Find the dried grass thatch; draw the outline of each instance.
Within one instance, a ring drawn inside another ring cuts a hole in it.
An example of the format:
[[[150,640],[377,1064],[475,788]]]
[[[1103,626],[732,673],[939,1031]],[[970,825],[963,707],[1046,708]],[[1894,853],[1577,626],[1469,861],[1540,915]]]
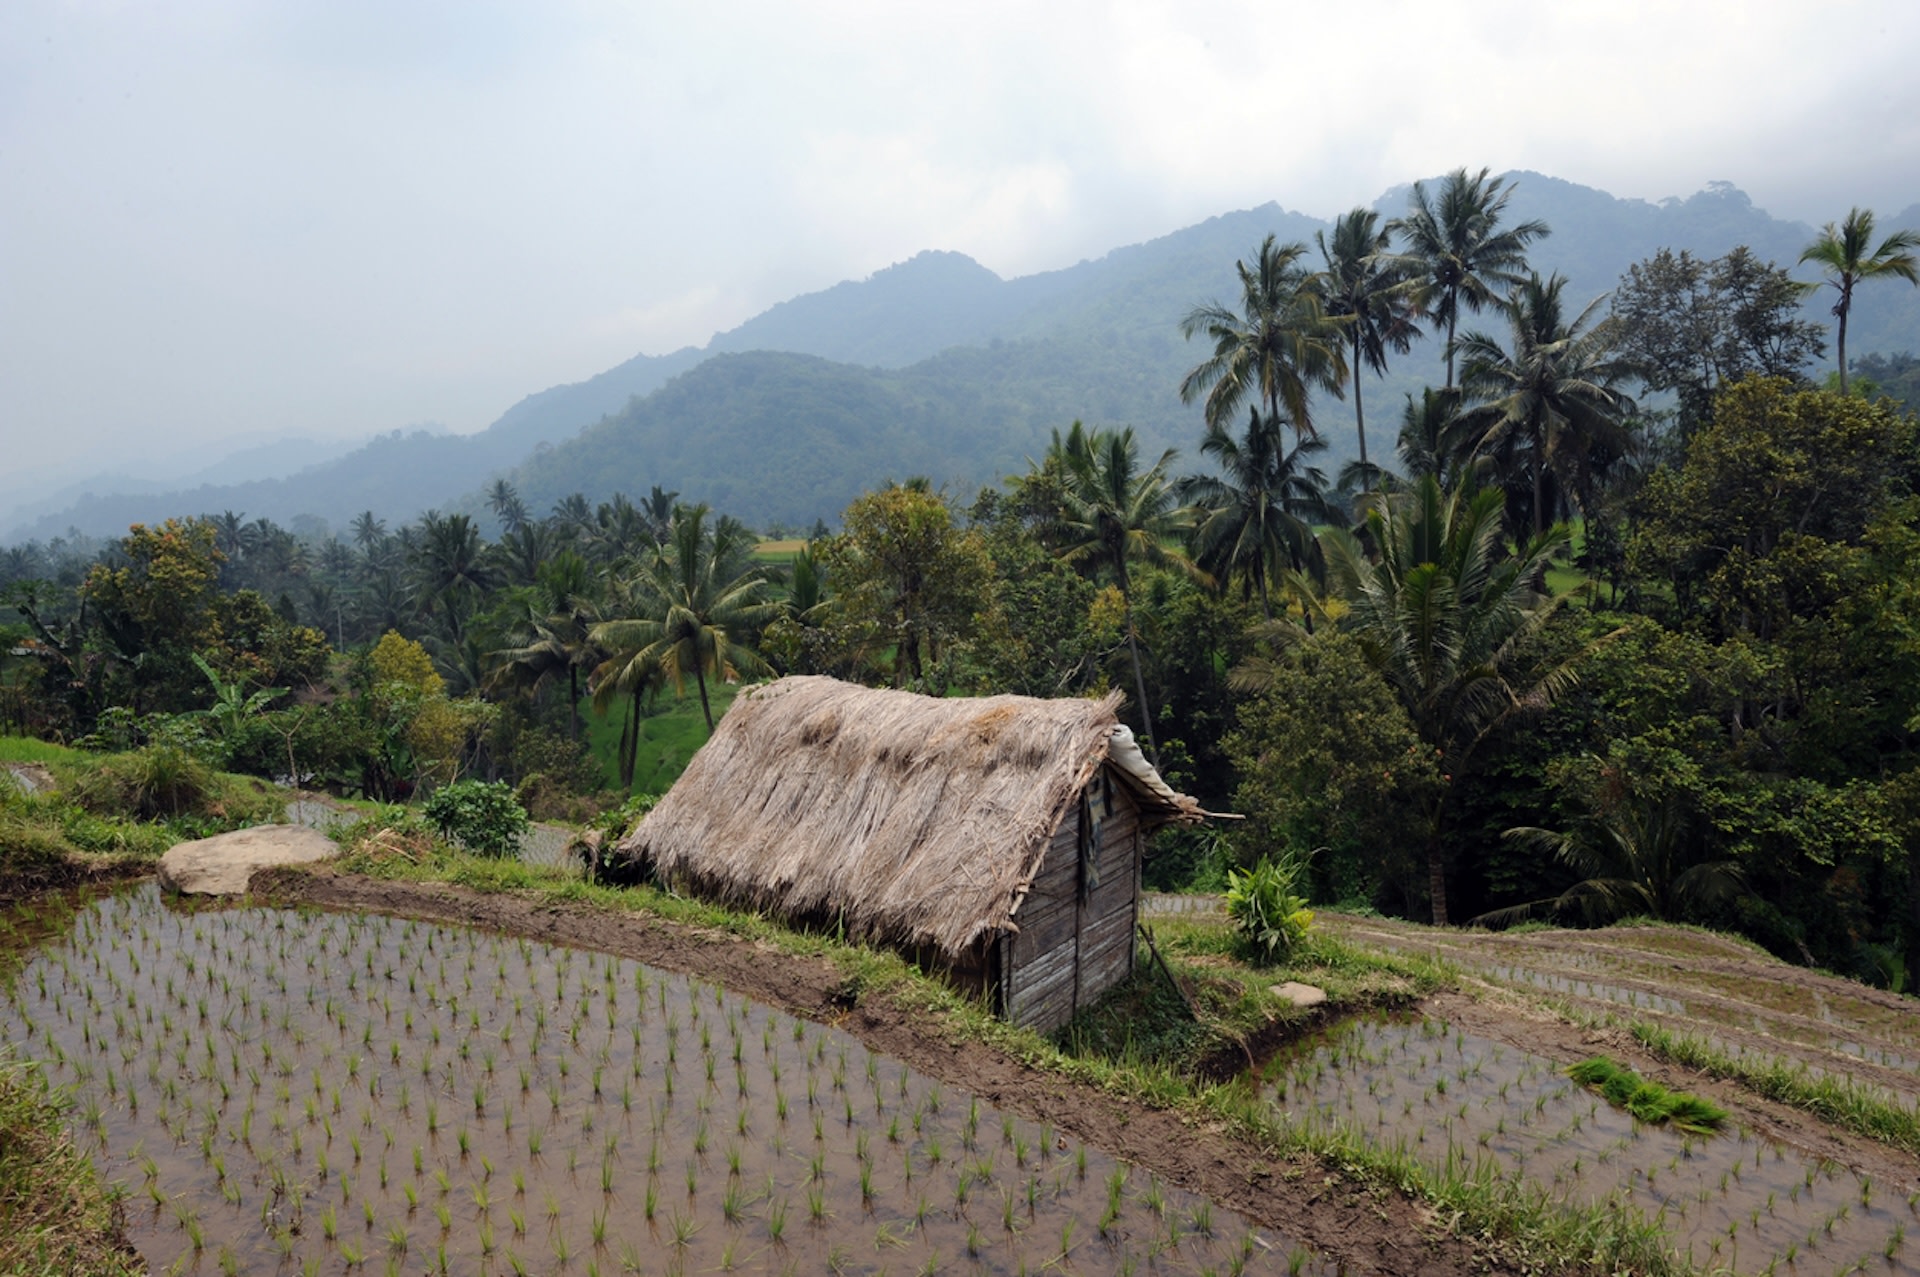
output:
[[[837,919],[853,938],[935,949],[958,961],[978,938],[1016,929],[1011,917],[1035,877],[1052,832],[1097,769],[1131,747],[1131,734],[1117,722],[1118,693],[1101,700],[1046,700],[1014,696],[945,699],[855,686],[824,677],[791,677],[742,693],[670,792],[618,846],[615,854],[648,864],[664,879],[732,903],[793,919]],[[1145,827],[1200,817],[1199,805],[1115,758],[1113,773],[1137,798]]]

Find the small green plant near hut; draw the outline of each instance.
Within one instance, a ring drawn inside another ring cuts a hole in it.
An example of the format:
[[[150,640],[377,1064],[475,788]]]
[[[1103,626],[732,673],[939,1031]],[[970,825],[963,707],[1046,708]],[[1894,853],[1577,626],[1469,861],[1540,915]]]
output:
[[[476,854],[505,858],[515,855],[530,823],[526,812],[515,797],[511,787],[503,782],[460,781],[442,787],[424,804],[423,813],[445,837],[458,842]]]
[[[1567,1071],[1574,1081],[1597,1090],[1612,1103],[1629,1111],[1636,1119],[1653,1124],[1666,1124],[1688,1133],[1705,1134],[1717,1131],[1727,1119],[1728,1112],[1709,1101],[1686,1092],[1675,1092],[1645,1079],[1607,1056],[1596,1056],[1573,1066]]]
[[[1255,960],[1270,963],[1286,956],[1305,940],[1313,917],[1298,889],[1304,868],[1303,861],[1290,857],[1276,861],[1263,857],[1252,869],[1229,868],[1226,898],[1227,912],[1238,928],[1243,942]]]

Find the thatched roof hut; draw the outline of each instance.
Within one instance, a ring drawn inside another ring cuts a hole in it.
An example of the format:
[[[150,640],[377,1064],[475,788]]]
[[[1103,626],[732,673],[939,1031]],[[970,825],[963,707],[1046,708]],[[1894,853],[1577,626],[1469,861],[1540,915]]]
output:
[[[1035,929],[1046,896],[1054,941],[1073,943],[1067,1014],[1113,979],[1086,980],[1080,969],[1091,929],[1121,977],[1130,966],[1142,834],[1162,824],[1202,818],[1197,801],[1174,792],[1148,765],[1115,715],[1119,699],[943,698],[860,687],[821,677],[790,677],[742,693],[675,786],[613,853],[710,897],[793,920],[834,922],[851,937],[902,947],[980,980],[1021,1022],[1064,1021],[1054,996],[1028,1015],[1018,1014],[1021,963],[1007,940]]]

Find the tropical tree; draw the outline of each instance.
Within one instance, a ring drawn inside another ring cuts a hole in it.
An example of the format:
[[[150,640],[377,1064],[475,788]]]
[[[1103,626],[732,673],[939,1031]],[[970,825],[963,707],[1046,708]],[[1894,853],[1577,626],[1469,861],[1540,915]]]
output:
[[[1219,464],[1220,475],[1189,475],[1175,484],[1179,498],[1194,507],[1190,542],[1195,563],[1224,587],[1234,577],[1241,581],[1243,599],[1258,597],[1264,618],[1272,620],[1271,587],[1287,570],[1302,571],[1318,558],[1312,522],[1333,522],[1334,514],[1325,497],[1325,473],[1307,462],[1326,447],[1324,441],[1309,438],[1288,449],[1278,420],[1264,417],[1251,406],[1246,431],[1238,439],[1217,423],[1208,426],[1200,450]]]
[[[1185,404],[1205,396],[1205,421],[1210,425],[1226,425],[1250,396],[1263,406],[1269,419],[1286,419],[1302,440],[1316,435],[1310,412],[1310,393],[1316,387],[1341,396],[1347,373],[1339,324],[1328,316],[1311,274],[1300,262],[1307,249],[1303,243],[1280,245],[1269,234],[1258,249],[1252,266],[1240,260],[1234,264],[1242,288],[1238,312],[1217,302],[1194,308],[1180,323],[1186,338],[1203,335],[1213,342],[1213,354],[1185,375],[1178,390]]]
[[[763,570],[752,561],[753,536],[742,524],[726,515],[709,524],[709,508],[702,504],[678,511],[671,539],[643,563],[630,583],[637,615],[603,622],[591,628],[591,640],[617,654],[603,665],[607,677],[617,677],[622,670],[653,665],[680,690],[689,672],[696,682],[709,732],[714,722],[707,690],[708,677],[731,680],[766,667],[753,647],[765,625],[778,615],[780,605],[767,599],[768,584]]]
[[[1835,288],[1839,294],[1831,310],[1836,318],[1836,347],[1842,395],[1848,391],[1848,367],[1846,353],[1847,326],[1856,285],[1877,279],[1900,278],[1920,287],[1920,260],[1913,251],[1920,246],[1920,231],[1895,230],[1873,248],[1874,216],[1872,211],[1854,207],[1840,225],[1829,222],[1815,240],[1802,252],[1799,261],[1819,265],[1828,276],[1823,282]]]
[[[1056,428],[1049,451],[1061,477],[1057,514],[1046,534],[1060,559],[1088,574],[1105,575],[1120,592],[1124,610],[1124,623],[1143,729],[1156,766],[1159,762],[1152,707],[1146,696],[1133,603],[1131,568],[1136,563],[1173,567],[1201,576],[1187,557],[1171,545],[1188,529],[1189,517],[1180,507],[1166,472],[1176,453],[1168,449],[1148,470],[1140,469],[1138,442],[1131,427],[1116,431],[1088,431],[1076,420],[1063,440]]]
[[[386,536],[385,522],[381,520],[370,510],[366,510],[352,519],[350,527],[354,542],[365,552],[370,553]]]
[[[584,558],[573,550],[562,551],[539,571],[538,584],[521,620],[511,631],[510,646],[490,652],[491,669],[485,684],[491,689],[510,684],[534,689],[563,679],[566,683],[570,735],[577,741],[580,737],[579,703],[582,672],[590,672],[607,655],[592,641],[591,630],[601,617],[592,596],[593,579]]]
[[[948,681],[944,674],[933,680],[929,676],[953,645],[971,636],[977,619],[990,605],[994,567],[981,532],[956,525],[947,501],[924,480],[909,479],[866,494],[852,502],[842,516],[843,533],[821,545],[819,565],[833,581],[837,598],[832,618],[838,631],[834,643],[845,651],[851,663],[879,663],[890,652],[895,686],[925,685],[938,692]]]
[[[1371,490],[1372,474],[1367,455],[1362,386],[1362,369],[1385,373],[1389,351],[1406,354],[1418,330],[1413,319],[1412,293],[1408,262],[1389,253],[1390,237],[1373,209],[1355,208],[1335,221],[1331,244],[1322,231],[1314,236],[1326,266],[1316,278],[1327,315],[1341,323],[1350,357],[1347,362],[1354,398],[1362,490]]]
[[[1458,413],[1461,395],[1458,389],[1438,389],[1424,386],[1418,401],[1411,393],[1406,396],[1396,448],[1405,475],[1409,480],[1432,475],[1447,489],[1457,486],[1453,480],[1454,467],[1448,451],[1449,432]]]
[[[1555,897],[1490,912],[1474,921],[1501,924],[1518,921],[1537,913],[1578,914],[1590,924],[1600,924],[1635,915],[1677,922],[1699,917],[1707,907],[1743,892],[1747,884],[1740,864],[1732,859],[1704,860],[1698,855],[1701,842],[1683,798],[1670,795],[1657,801],[1627,796],[1584,819],[1569,833],[1534,827],[1511,828],[1502,836],[1547,854],[1580,875],[1577,881]]]
[[[1503,179],[1490,179],[1487,167],[1474,176],[1459,168],[1444,179],[1437,196],[1431,196],[1423,182],[1414,182],[1407,215],[1389,222],[1386,230],[1401,237],[1420,281],[1416,300],[1437,330],[1446,332],[1446,389],[1455,386],[1454,339],[1462,307],[1476,313],[1497,300],[1505,290],[1521,282],[1528,244],[1550,233],[1545,222],[1533,220],[1502,230],[1498,223],[1514,191]]]
[[[421,519],[421,537],[411,556],[420,600],[429,611],[438,611],[446,638],[456,646],[465,638],[465,622],[477,605],[498,583],[498,575],[470,517],[464,514],[444,515],[429,510]]]
[[[529,523],[529,515],[526,507],[511,482],[503,477],[495,481],[488,490],[487,500],[490,509],[500,523],[503,534],[511,534]]]
[[[1802,302],[1812,286],[1796,282],[1786,270],[1764,261],[1743,245],[1716,260],[1697,259],[1685,250],[1662,249],[1648,259],[1630,266],[1614,291],[1609,312],[1619,321],[1622,353],[1635,365],[1636,374],[1650,390],[1675,393],[1682,437],[1689,437],[1707,420],[1717,391],[1750,375],[1800,377],[1804,367],[1824,354],[1825,327],[1802,317]]]
[[[1460,338],[1462,388],[1474,405],[1461,414],[1455,426],[1460,454],[1496,457],[1510,482],[1524,465],[1533,535],[1542,536],[1554,515],[1566,507],[1587,508],[1596,471],[1628,451],[1632,441],[1624,420],[1634,409],[1633,401],[1616,387],[1634,370],[1615,354],[1620,324],[1611,317],[1592,322],[1604,299],[1597,299],[1571,320],[1566,319],[1563,298],[1566,280],[1557,273],[1544,281],[1534,273],[1500,307],[1510,326],[1507,346],[1478,330]]]
[[[1349,608],[1340,622],[1398,696],[1419,736],[1433,751],[1444,782],[1434,790],[1425,814],[1429,889],[1435,925],[1449,921],[1443,844],[1448,794],[1464,777],[1476,749],[1496,727],[1524,711],[1545,708],[1571,681],[1571,665],[1562,665],[1536,678],[1516,682],[1512,659],[1518,641],[1543,625],[1555,607],[1533,587],[1567,533],[1557,527],[1513,550],[1507,544],[1500,491],[1464,489],[1447,494],[1430,475],[1406,491],[1372,501],[1361,538],[1335,527],[1320,536],[1334,590]]]

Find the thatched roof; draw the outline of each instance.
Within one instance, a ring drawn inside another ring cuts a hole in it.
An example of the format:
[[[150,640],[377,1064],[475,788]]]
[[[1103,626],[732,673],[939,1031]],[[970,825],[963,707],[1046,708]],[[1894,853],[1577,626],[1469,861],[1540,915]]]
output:
[[[1036,876],[1050,835],[1081,790],[1103,764],[1135,796],[1146,827],[1201,818],[1199,803],[1170,789],[1141,756],[1115,712],[1121,698],[1047,700],[1015,696],[946,699],[856,686],[825,677],[790,677],[742,693],[669,792],[615,851],[650,865],[664,878],[724,900],[789,918],[837,918],[855,938],[935,948],[956,960],[981,936],[1017,929],[1010,918]]]

